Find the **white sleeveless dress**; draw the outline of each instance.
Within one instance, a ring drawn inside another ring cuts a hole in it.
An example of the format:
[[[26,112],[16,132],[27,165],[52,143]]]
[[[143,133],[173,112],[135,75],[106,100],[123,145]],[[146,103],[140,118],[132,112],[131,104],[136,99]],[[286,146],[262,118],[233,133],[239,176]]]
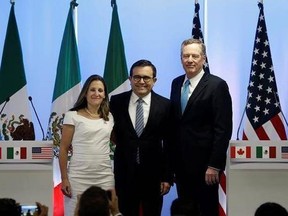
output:
[[[92,120],[80,115],[78,115],[76,111],[68,111],[65,116],[63,124],[75,125],[74,135],[72,141],[73,153],[68,166],[68,175],[72,190],[72,198],[65,197],[65,216],[73,216],[77,201],[77,195],[83,193],[88,188],[93,185],[99,186],[105,190],[114,188],[114,175],[112,169],[111,161],[109,156],[110,150],[109,144],[111,132],[114,124],[114,120],[110,112],[109,117],[109,121],[105,121],[101,119]]]

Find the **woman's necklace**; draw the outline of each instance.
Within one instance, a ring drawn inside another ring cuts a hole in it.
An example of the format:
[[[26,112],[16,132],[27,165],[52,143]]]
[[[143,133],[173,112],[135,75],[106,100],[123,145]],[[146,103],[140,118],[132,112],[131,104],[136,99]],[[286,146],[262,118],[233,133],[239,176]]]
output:
[[[86,107],[85,110],[90,116],[90,117],[94,118],[98,118],[99,116],[98,112],[97,114],[95,114],[91,113]]]

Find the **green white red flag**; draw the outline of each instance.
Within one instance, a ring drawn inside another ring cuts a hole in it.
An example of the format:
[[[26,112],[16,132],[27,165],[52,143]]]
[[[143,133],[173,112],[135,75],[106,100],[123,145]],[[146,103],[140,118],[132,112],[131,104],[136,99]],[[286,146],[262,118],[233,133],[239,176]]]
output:
[[[65,112],[72,108],[77,99],[81,89],[81,79],[80,68],[76,38],[73,17],[73,11],[76,5],[75,1],[71,2],[66,23],[63,37],[58,61],[56,78],[55,83],[53,96],[52,103],[52,107],[49,122],[47,135],[47,139],[53,140],[54,151],[53,170],[54,192],[54,205],[53,216],[63,216],[64,210],[63,196],[61,190],[61,178],[58,158],[61,136],[61,130]]]
[[[15,15],[14,2],[11,6],[4,45],[0,71],[0,84],[1,88],[0,95],[0,140],[35,140],[34,127],[32,121],[32,117],[28,98],[27,83],[25,74],[23,58],[21,44]]]

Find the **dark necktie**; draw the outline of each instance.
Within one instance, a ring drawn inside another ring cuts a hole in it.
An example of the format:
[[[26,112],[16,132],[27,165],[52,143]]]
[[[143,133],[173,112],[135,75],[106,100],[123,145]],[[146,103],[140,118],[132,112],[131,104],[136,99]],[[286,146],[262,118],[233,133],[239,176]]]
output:
[[[138,136],[139,138],[140,136],[141,135],[144,128],[144,121],[143,106],[143,102],[142,98],[139,98],[137,101],[136,114],[135,129]]]
[[[190,81],[188,80],[186,80],[183,87],[181,95],[181,107],[182,113],[183,113],[187,104],[189,97],[189,89]]]
[[[143,106],[143,102],[142,98],[139,98],[137,101],[136,113],[135,130],[139,138],[142,133],[144,128],[144,119]],[[137,149],[136,156],[136,161],[139,165],[140,163],[139,150],[139,146]]]

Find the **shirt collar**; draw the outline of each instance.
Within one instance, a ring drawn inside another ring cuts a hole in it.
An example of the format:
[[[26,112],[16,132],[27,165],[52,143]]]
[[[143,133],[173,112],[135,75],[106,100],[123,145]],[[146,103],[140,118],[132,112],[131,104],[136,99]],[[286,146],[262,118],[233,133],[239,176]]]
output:
[[[133,104],[137,103],[137,101],[139,97],[132,91],[131,97],[130,100],[131,100]],[[151,91],[149,94],[142,98],[145,104],[149,104],[149,101],[151,101]]]
[[[203,69],[194,77],[193,77],[189,80],[192,87],[193,82],[194,83],[198,83],[204,74],[205,73]],[[186,81],[187,80],[188,80],[187,76],[185,74],[185,78],[183,84],[183,86]]]

